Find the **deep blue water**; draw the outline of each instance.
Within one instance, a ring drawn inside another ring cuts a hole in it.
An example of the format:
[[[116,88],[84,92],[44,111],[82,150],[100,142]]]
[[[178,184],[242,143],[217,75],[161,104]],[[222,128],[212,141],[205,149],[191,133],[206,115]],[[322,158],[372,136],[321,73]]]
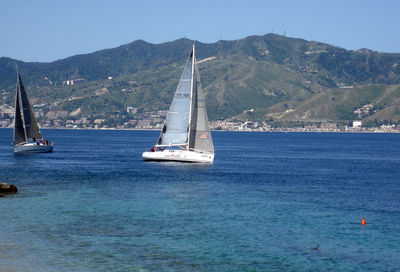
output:
[[[400,271],[400,134],[288,133],[258,133],[212,132],[217,155],[213,165],[143,162],[140,154],[155,143],[159,133],[155,131],[114,131],[46,130],[42,131],[46,138],[57,143],[52,154],[14,155],[11,146],[12,130],[0,129],[0,182],[15,183],[19,189],[18,194],[0,198],[0,271],[238,271]],[[360,225],[364,216],[367,222],[367,226]],[[319,250],[311,249],[319,244]]]

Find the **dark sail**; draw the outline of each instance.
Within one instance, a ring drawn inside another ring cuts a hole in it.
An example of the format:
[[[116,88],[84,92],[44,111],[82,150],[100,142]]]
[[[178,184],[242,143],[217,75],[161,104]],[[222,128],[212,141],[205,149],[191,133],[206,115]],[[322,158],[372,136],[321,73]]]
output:
[[[23,122],[21,114],[20,103],[20,94],[18,86],[16,92],[15,106],[14,125],[14,137],[13,144],[15,145],[23,143],[25,143],[27,140],[25,132],[23,125]]]
[[[214,149],[211,134],[209,127],[203,91],[202,90],[198,68],[197,64],[194,59],[194,69],[193,92],[192,109],[191,116],[191,120],[189,140],[189,150],[201,151],[210,153],[214,153]]]
[[[24,126],[27,139],[28,138],[32,138],[41,139],[42,137],[31,107],[29,103],[25,89],[20,76],[18,73],[18,75],[17,89],[20,93],[20,99],[22,111],[23,112],[22,117],[24,122]]]

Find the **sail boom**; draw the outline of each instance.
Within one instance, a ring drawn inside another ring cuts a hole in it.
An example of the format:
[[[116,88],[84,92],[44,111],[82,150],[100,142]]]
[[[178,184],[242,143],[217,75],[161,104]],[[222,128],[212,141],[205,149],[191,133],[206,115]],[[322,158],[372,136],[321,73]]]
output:
[[[188,144],[186,143],[182,144],[178,144],[164,145],[155,145],[155,147],[174,147],[185,146]]]
[[[209,154],[214,154],[214,151],[210,152],[198,149],[191,148],[188,150],[202,153]]]
[[[26,144],[27,144],[26,140],[25,142],[15,143],[14,142],[13,146],[22,146]]]

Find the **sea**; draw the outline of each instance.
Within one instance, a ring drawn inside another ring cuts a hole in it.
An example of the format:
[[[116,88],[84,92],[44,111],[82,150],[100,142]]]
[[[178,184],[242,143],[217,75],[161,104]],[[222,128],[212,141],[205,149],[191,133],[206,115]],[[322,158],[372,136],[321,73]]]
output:
[[[29,155],[13,155],[11,129],[0,129],[0,182],[12,183],[18,187],[18,193],[0,198],[0,272],[71,271],[400,271],[400,134],[338,133],[212,132],[216,153],[214,163],[210,165],[170,162],[144,162],[141,157],[142,152],[149,149],[157,140],[159,131],[109,130],[41,130],[44,137],[55,144],[54,153]],[[360,224],[365,217],[366,225]]]

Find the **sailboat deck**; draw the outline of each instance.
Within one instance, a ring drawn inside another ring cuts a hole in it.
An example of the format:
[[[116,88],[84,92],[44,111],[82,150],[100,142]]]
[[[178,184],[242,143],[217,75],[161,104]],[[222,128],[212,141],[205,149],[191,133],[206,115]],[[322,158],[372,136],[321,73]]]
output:
[[[187,162],[208,163],[212,163],[214,158],[214,154],[198,152],[185,150],[172,150],[166,149],[164,150],[159,150],[152,152],[143,152],[142,158],[147,161],[168,161]]]

